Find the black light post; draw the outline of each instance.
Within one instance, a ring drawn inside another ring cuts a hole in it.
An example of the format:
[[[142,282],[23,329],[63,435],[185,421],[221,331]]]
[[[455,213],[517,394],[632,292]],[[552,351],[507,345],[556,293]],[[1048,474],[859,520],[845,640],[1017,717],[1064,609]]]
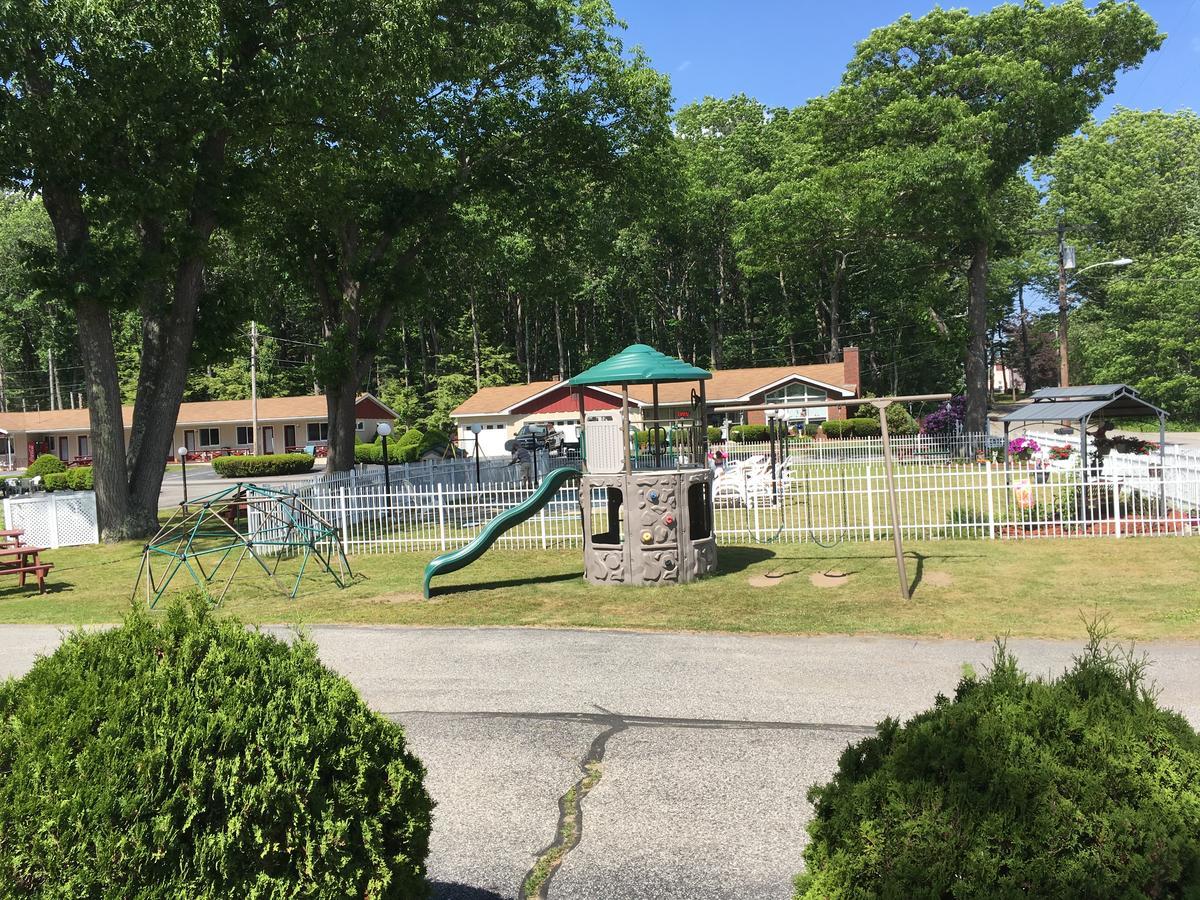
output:
[[[382,449],[385,480],[385,492],[390,496],[390,474],[388,448],[388,437],[392,431],[391,423],[383,422],[378,424],[377,429],[377,433],[382,439]],[[390,504],[390,498],[388,502]]]
[[[188,501],[187,494],[186,467],[188,449],[185,447],[179,447],[177,450],[181,464],[183,499],[183,508],[186,514]]]
[[[479,436],[482,429],[482,425],[478,423],[474,423],[469,427],[474,436],[474,458],[475,464],[476,484],[480,485],[480,471],[479,448]]]

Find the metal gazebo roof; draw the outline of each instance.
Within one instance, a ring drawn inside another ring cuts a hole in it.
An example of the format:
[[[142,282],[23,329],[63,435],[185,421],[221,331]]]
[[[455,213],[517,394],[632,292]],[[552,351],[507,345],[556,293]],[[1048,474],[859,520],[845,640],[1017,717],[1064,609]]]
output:
[[[584,371],[570,379],[570,386],[647,384],[706,380],[712,377],[711,373],[660,352],[645,344],[633,344],[614,356]]]
[[[1087,421],[1098,413],[1117,418],[1161,417],[1167,415],[1164,411],[1138,396],[1136,390],[1125,384],[1075,386],[1062,388],[1043,388],[1030,395],[1033,402],[1004,415],[1001,420],[1006,426],[1061,421]]]
[[[1021,426],[1038,423],[1075,421],[1079,423],[1080,458],[1086,483],[1088,463],[1088,425],[1094,415],[1116,418],[1137,418],[1149,415],[1159,419],[1159,456],[1160,468],[1165,465],[1165,421],[1168,413],[1139,397],[1136,390],[1125,384],[1101,384],[1039,389],[1030,396],[1033,402],[1003,416],[1005,459],[1007,465],[1009,429],[1014,425]]]

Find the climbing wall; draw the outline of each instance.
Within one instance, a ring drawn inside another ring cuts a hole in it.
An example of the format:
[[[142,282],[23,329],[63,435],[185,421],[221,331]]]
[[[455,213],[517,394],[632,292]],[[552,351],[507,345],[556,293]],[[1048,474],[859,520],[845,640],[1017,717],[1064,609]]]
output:
[[[597,508],[606,509],[608,527],[585,528],[584,553],[585,578],[591,582],[639,585],[657,585],[687,582],[716,570],[716,543],[711,531],[711,474],[707,469],[638,471],[628,475],[584,476],[580,500],[592,506],[584,511],[584,523],[594,521]],[[704,534],[693,535],[690,530],[696,522],[706,526]],[[689,510],[689,503],[701,504],[702,509]]]

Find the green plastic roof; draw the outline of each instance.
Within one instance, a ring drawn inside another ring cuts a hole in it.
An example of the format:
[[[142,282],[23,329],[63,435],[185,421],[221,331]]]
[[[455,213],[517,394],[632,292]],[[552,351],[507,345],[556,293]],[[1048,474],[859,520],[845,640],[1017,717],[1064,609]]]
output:
[[[570,379],[570,386],[662,383],[706,380],[712,377],[711,373],[664,354],[645,344],[633,344],[614,356],[584,371]]]

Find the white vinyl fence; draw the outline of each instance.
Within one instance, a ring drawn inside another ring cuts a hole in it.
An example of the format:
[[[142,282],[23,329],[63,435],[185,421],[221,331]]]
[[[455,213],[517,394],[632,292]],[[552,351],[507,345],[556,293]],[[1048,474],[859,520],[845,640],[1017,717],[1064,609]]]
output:
[[[23,543],[42,548],[56,549],[60,547],[99,543],[95,493],[91,491],[36,493],[3,500],[4,528],[24,531]]]
[[[1169,470],[1160,477],[1115,477],[1107,469],[1049,468],[1045,466],[918,462],[898,464],[896,475],[899,516],[903,535],[909,539],[1030,539],[1063,537],[1194,534],[1200,530],[1200,477]],[[715,527],[719,541],[728,544],[773,542],[830,544],[891,539],[885,472],[881,463],[790,464],[769,476],[739,476],[736,467],[719,479],[714,490]],[[396,485],[390,493],[375,484],[311,493],[306,499],[318,514],[338,527],[348,553],[439,552],[466,545],[494,516],[527,498],[533,489],[513,483],[476,486]],[[528,549],[580,546],[583,526],[578,487],[564,487],[544,510],[499,538],[499,547]],[[594,516],[601,517],[605,506],[598,495],[589,504]]]

